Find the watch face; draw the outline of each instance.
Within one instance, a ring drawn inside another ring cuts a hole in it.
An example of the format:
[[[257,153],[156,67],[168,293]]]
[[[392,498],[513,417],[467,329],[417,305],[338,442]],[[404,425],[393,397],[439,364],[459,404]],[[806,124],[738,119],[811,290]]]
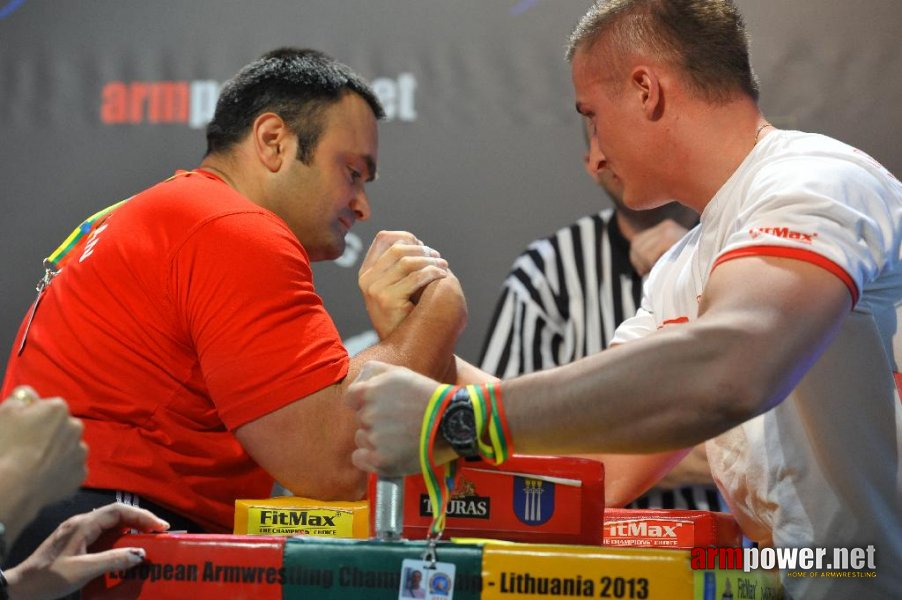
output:
[[[451,441],[458,443],[472,443],[475,439],[475,419],[472,411],[462,407],[462,410],[456,410],[448,415],[447,425],[448,425],[447,433]]]

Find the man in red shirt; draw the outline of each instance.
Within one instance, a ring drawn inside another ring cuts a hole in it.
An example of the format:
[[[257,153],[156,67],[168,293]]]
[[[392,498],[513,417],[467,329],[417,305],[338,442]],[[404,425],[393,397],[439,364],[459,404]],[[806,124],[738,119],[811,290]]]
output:
[[[268,496],[275,479],[298,495],[326,499],[356,499],[363,495],[365,478],[350,462],[356,425],[354,412],[341,401],[346,385],[368,358],[398,363],[438,379],[455,380],[460,365],[452,352],[467,315],[460,286],[438,254],[406,232],[381,232],[361,267],[361,284],[380,343],[351,360],[314,287],[310,262],[340,257],[348,229],[371,215],[365,185],[376,177],[377,122],[384,112],[367,83],[345,66],[314,50],[280,49],[248,65],[226,84],[207,132],[208,152],[199,168],[178,174],[136,195],[84,228],[93,227],[78,246],[61,250],[63,267],[44,290],[31,320],[25,319],[14,346],[1,394],[26,381],[41,394],[66,397],[73,415],[83,420],[89,452],[86,486],[71,500],[49,507],[20,539],[9,560],[23,559],[64,518],[117,499],[147,507],[179,529],[223,532],[231,530],[235,498]]]

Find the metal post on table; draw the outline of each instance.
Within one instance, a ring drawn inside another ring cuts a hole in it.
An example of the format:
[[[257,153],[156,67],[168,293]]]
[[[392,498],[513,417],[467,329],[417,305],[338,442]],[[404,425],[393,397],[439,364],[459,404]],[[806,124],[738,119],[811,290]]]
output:
[[[383,541],[393,541],[402,539],[404,495],[404,477],[397,478],[379,477],[376,484],[375,499],[374,506],[370,508],[374,511],[374,527],[376,539]]]

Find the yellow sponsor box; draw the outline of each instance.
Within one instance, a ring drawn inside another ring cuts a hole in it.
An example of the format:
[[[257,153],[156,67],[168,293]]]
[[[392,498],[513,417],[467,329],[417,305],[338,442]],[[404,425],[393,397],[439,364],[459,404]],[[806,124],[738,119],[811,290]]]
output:
[[[771,572],[713,571],[697,571],[690,569],[690,551],[637,548],[485,543],[483,554],[483,599],[546,599],[550,597],[576,597],[687,600],[720,600],[725,592],[734,594],[735,598],[781,598],[782,594],[777,574]],[[735,595],[741,590],[749,595]]]
[[[307,535],[336,538],[368,538],[369,505],[366,501],[349,502],[345,501],[323,501],[299,497],[277,497],[257,500],[240,499],[235,502],[234,534],[255,535]]]

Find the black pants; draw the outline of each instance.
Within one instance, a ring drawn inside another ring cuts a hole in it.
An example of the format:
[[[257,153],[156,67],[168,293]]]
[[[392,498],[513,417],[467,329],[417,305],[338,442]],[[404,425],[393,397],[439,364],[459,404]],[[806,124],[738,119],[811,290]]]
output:
[[[4,567],[13,567],[24,560],[64,521],[72,516],[88,512],[119,500],[116,491],[86,488],[82,488],[74,496],[44,508],[26,528],[11,548]],[[191,533],[204,533],[203,529],[192,521],[180,515],[134,495],[119,493],[125,503],[139,506],[152,512],[169,523],[172,530],[185,530]]]

